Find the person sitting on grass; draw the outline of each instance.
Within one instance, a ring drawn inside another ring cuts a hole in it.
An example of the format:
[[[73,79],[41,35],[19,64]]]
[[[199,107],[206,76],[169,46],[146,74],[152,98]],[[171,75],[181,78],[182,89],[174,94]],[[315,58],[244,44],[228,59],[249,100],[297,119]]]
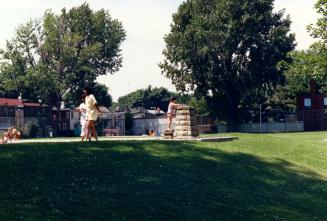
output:
[[[152,129],[150,130],[148,135],[151,136],[156,136],[156,134],[154,130]]]
[[[9,128],[7,132],[4,133],[4,137],[3,138],[0,142],[1,143],[7,143],[9,141],[19,140],[21,136],[21,132],[18,131],[14,125],[13,127]]]

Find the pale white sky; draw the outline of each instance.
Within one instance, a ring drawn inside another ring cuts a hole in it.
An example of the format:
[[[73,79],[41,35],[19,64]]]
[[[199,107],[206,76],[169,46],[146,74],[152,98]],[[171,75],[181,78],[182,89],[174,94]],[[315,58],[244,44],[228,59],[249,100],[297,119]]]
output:
[[[78,6],[87,1],[93,10],[97,10],[101,8],[108,9],[113,18],[121,20],[128,36],[122,46],[123,66],[115,75],[101,76],[98,81],[107,85],[114,100],[116,100],[120,97],[138,89],[145,88],[149,85],[157,87],[162,86],[170,90],[174,91],[174,87],[169,80],[162,76],[157,64],[163,60],[162,52],[165,46],[163,38],[165,34],[169,33],[172,14],[176,12],[178,7],[184,0],[77,0],[0,0],[0,25],[1,29],[0,40],[0,48],[4,49],[6,40],[12,38],[18,25],[26,22],[30,19],[40,18],[46,9],[51,9],[58,14],[63,7],[70,8],[74,6]],[[311,23],[315,23],[318,16],[313,8],[315,0],[275,0],[275,10],[286,9],[286,13],[290,15],[293,22],[291,29],[296,35],[296,39],[298,44],[297,49],[306,49],[314,40],[309,35],[306,30],[306,26]]]

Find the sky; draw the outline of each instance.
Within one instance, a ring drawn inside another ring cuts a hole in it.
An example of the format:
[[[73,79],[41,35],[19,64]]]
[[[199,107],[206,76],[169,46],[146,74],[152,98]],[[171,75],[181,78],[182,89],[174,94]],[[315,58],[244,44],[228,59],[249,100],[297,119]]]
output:
[[[164,36],[169,33],[172,20],[172,14],[176,12],[183,0],[27,0],[0,0],[0,25],[1,29],[0,40],[0,48],[5,49],[6,40],[11,39],[14,35],[16,28],[21,24],[25,23],[30,19],[41,18],[46,9],[50,9],[58,14],[63,7],[69,9],[87,2],[93,10],[98,10],[102,8],[108,10],[112,17],[121,21],[126,32],[127,36],[122,45],[123,67],[117,72],[112,75],[100,76],[97,81],[108,86],[109,92],[115,102],[120,97],[138,89],[146,88],[150,85],[154,87],[164,87],[172,91],[176,91],[170,80],[163,76],[158,65],[163,59],[162,52],[165,47]],[[306,26],[315,22],[318,16],[314,9],[315,0],[275,0],[275,10],[285,9],[286,13],[290,15],[292,22],[291,31],[296,34],[297,49],[307,49],[315,40],[311,38],[306,29]]]

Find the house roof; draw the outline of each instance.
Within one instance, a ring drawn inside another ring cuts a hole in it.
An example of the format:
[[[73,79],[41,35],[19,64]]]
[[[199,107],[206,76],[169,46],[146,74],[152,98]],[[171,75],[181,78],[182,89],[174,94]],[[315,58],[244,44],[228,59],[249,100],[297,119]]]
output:
[[[38,103],[27,103],[23,102],[23,105],[29,107],[40,107],[40,104]]]
[[[102,113],[110,113],[110,110],[107,108],[103,106],[100,106],[99,108]]]
[[[111,111],[107,108],[103,106],[99,106],[99,108],[102,114],[103,113],[111,113]],[[79,109],[79,107],[72,108],[75,110],[78,111]]]
[[[0,98],[0,106],[14,106],[16,107],[21,106],[34,107],[38,107],[41,105],[38,103],[22,102],[21,101],[17,99],[5,98]]]
[[[4,98],[0,98],[0,105],[3,106],[23,106],[23,103],[17,99]]]
[[[147,110],[147,112],[151,114],[165,114],[165,112],[161,110],[159,110],[159,113],[156,111],[158,110]]]

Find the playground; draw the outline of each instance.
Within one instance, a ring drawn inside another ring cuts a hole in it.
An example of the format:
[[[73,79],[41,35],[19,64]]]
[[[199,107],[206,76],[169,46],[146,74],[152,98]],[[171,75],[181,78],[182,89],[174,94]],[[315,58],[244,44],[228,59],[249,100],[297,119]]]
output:
[[[222,136],[235,136],[240,138],[229,142],[209,142],[161,140],[146,137],[140,140],[112,140],[100,137],[99,142],[81,142],[65,138],[58,140],[33,139],[36,142],[4,144],[0,146],[1,169],[0,173],[1,197],[0,220],[42,220],[46,217],[51,220],[215,220],[327,220],[327,165],[326,161],[327,151],[326,132],[308,133],[254,134],[226,134]]]

